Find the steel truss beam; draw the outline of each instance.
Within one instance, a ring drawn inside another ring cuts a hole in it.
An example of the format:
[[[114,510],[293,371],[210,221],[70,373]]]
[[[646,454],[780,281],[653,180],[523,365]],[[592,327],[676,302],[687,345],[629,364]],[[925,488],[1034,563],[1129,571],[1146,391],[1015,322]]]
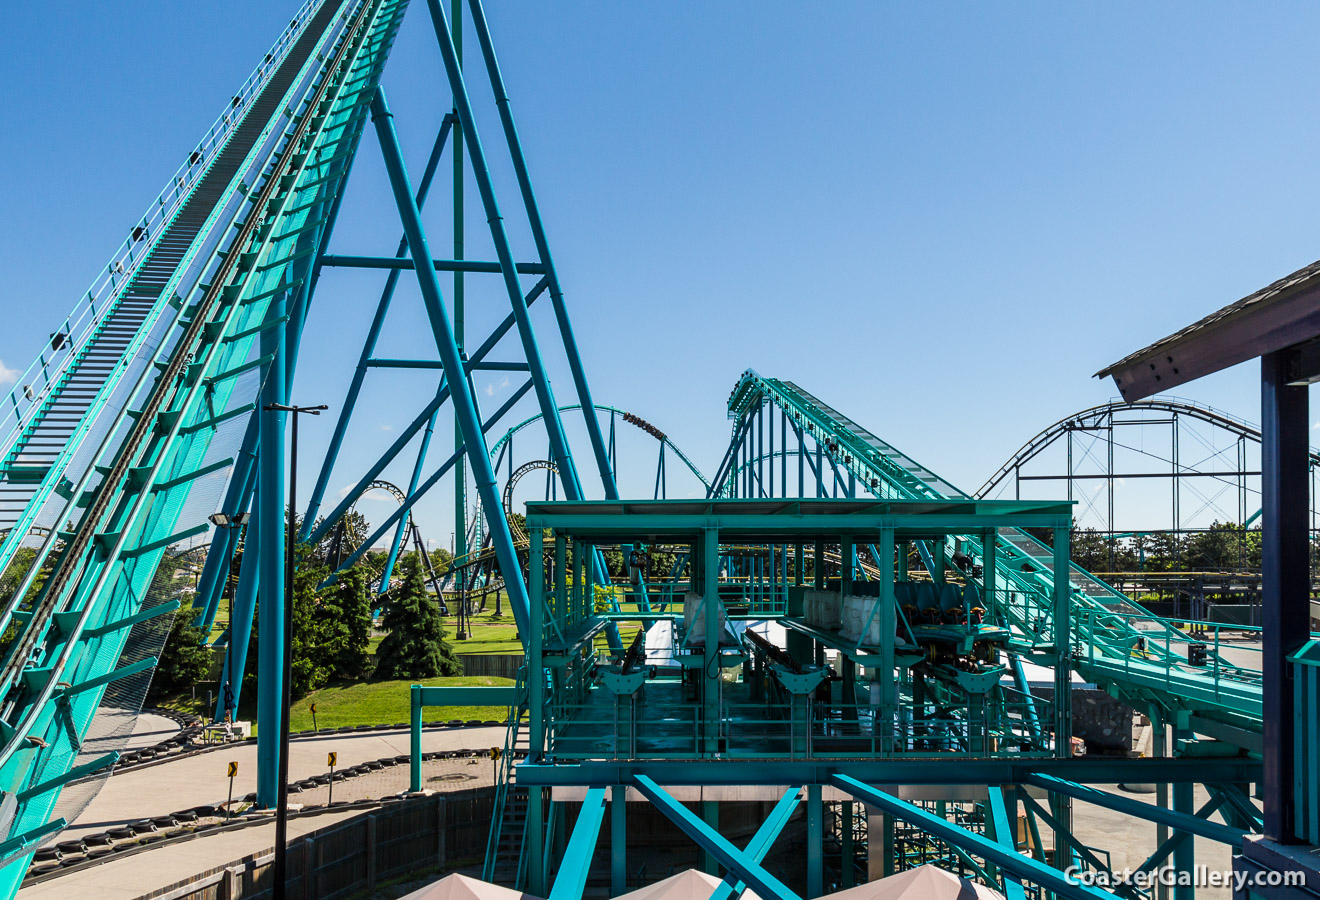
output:
[[[921,808],[876,789],[847,775],[834,775],[830,783],[863,801],[879,807],[887,813],[921,828],[936,837],[993,863],[1006,872],[1040,885],[1060,896],[1085,900],[1098,900],[1112,897],[1109,893],[1077,883],[1059,870],[1020,853],[982,835],[963,828]]]
[[[519,784],[551,787],[564,786],[631,784],[634,777],[644,776],[661,785],[700,786],[828,784],[835,775],[848,774],[873,785],[971,785],[1028,784],[1034,774],[1051,775],[1074,784],[1155,783],[1243,784],[1261,780],[1261,762],[1237,758],[1051,758],[799,760],[596,760],[560,765],[526,761],[518,767]]]
[[[1189,815],[1078,784],[1049,775],[1036,774],[1027,776],[1025,783],[1138,818],[1161,824],[1239,848],[1246,834],[1241,830],[1211,822],[1193,815]],[[1182,764],[1189,761],[1181,759],[1176,761]]]
[[[633,785],[672,822],[761,897],[767,900],[801,900],[800,897],[762,867],[748,852],[740,850],[694,813],[673,798],[651,779],[644,775],[638,775],[633,777]]]

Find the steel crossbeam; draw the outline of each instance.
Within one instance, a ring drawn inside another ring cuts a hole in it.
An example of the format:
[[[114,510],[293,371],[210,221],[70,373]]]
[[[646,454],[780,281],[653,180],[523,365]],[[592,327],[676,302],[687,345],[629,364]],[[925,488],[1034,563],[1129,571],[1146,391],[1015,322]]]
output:
[[[694,813],[677,801],[653,780],[644,775],[633,777],[634,785],[671,821],[760,896],[769,900],[802,900],[799,896],[767,871],[746,851],[740,850]]]
[[[930,834],[987,860],[1006,872],[1039,885],[1061,896],[1083,900],[1100,900],[1112,897],[1109,893],[1079,883],[1069,878],[1061,871],[1020,853],[982,835],[963,828],[917,806],[874,788],[846,775],[836,775],[831,778],[832,784],[857,798],[880,808],[889,814],[922,828]]]

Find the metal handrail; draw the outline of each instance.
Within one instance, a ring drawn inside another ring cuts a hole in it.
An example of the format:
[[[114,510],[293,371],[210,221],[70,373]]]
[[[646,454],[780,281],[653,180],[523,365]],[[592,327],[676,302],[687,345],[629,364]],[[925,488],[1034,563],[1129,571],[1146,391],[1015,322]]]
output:
[[[30,418],[77,357],[76,351],[91,338],[109,313],[115,309],[114,295],[131,282],[151,245],[148,239],[160,233],[179,211],[209,169],[209,164],[218,154],[215,150],[224,144],[242,119],[241,113],[277,71],[321,0],[305,0],[294,17],[193,150],[150,204],[105,267],[76,302],[55,334],[64,336],[58,351],[50,342],[16,379],[13,387],[0,401],[0,458],[9,452],[21,437]]]

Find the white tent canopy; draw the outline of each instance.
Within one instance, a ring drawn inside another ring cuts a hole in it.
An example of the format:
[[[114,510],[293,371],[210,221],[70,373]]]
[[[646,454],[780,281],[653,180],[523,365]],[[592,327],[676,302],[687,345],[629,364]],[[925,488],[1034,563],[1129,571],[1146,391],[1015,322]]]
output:
[[[823,900],[1004,900],[999,893],[985,886],[957,876],[933,865],[925,865],[884,878],[827,895]]]
[[[692,869],[688,869],[655,883],[634,891],[618,896],[613,900],[707,900],[723,879]],[[747,890],[741,895],[743,900],[760,900],[754,892]]]
[[[469,877],[456,873],[452,873],[429,885],[404,896],[399,900],[539,900],[531,895]]]

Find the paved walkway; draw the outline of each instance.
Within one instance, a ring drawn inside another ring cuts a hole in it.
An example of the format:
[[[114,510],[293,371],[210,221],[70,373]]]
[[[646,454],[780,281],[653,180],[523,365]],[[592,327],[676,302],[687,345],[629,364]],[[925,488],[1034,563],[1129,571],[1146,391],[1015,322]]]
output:
[[[224,801],[228,792],[227,762],[237,760],[240,769],[233,788],[236,799],[256,789],[256,746],[252,741],[111,776],[95,799],[61,836],[64,841],[131,821]],[[97,900],[129,900],[173,884],[191,876],[274,847],[274,823],[174,843],[70,873],[20,890],[20,900],[51,900],[94,895]],[[337,752],[339,768],[409,753],[409,735],[406,730],[296,737],[291,742],[290,779],[295,781],[327,772],[326,753]],[[424,787],[435,790],[462,789],[494,783],[490,760],[434,760],[423,765]],[[505,729],[501,726],[426,730],[423,735],[424,752],[503,746]],[[334,800],[352,800],[386,795],[407,789],[408,766],[402,765],[335,783]],[[347,811],[291,819],[288,830],[293,838],[359,813]],[[291,796],[292,803],[319,804],[326,802],[326,787]],[[142,731],[156,730],[159,723],[147,723]]]
[[[170,718],[152,713],[141,713],[136,720],[134,730],[127,743],[126,749],[137,749],[153,746],[167,739],[181,730],[179,723]]]
[[[61,840],[70,840],[115,825],[225,801],[228,794],[227,762],[236,761],[239,765],[239,775],[234,779],[233,794],[236,800],[257,789],[256,742],[246,742],[111,776],[96,797],[62,834]],[[337,752],[337,767],[342,769],[371,760],[408,754],[410,740],[407,730],[295,737],[291,741],[290,782],[327,773],[326,753]],[[505,730],[504,726],[425,730],[423,734],[423,751],[503,746]],[[293,802],[313,802],[316,794],[309,792],[305,801],[294,795]],[[392,790],[382,790],[378,796],[407,788],[406,782]],[[348,779],[335,787],[350,786],[355,779]],[[372,780],[381,772],[359,777]],[[406,774],[406,765],[396,769]],[[340,799],[351,799],[348,791]]]
[[[274,824],[270,824],[210,835],[113,860],[104,864],[68,873],[44,882],[24,887],[17,896],[23,900],[69,900],[73,898],[93,898],[97,900],[132,900],[228,863],[274,848]],[[358,814],[360,810],[290,819],[287,831],[291,839]]]

